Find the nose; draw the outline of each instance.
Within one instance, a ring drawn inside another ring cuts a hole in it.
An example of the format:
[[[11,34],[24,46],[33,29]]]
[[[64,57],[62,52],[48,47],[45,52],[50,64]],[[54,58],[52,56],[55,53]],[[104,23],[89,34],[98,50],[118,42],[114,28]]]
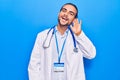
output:
[[[68,12],[65,12],[64,15],[66,17],[68,17]]]

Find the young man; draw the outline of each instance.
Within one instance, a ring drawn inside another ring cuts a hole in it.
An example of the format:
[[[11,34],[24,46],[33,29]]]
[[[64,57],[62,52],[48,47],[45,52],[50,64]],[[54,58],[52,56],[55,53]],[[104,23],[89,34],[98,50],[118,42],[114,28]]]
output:
[[[58,24],[50,29],[48,29],[39,33],[36,40],[31,56],[31,57],[28,69],[29,73],[29,80],[85,80],[84,67],[83,61],[83,57],[90,59],[94,58],[96,54],[96,50],[94,46],[84,33],[81,28],[81,20],[79,24],[79,22],[77,18],[78,13],[78,9],[77,8],[74,4],[70,3],[65,3],[60,10],[58,17]]]

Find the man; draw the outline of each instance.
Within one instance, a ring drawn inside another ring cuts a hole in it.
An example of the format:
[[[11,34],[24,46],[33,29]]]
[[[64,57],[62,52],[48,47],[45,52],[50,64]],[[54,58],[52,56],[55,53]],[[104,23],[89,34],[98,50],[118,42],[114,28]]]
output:
[[[81,28],[81,20],[79,24],[79,22],[77,18],[78,13],[78,9],[77,8],[74,4],[70,3],[65,3],[60,10],[58,17],[58,24],[52,28],[39,33],[36,40],[32,53],[28,69],[29,73],[29,79],[32,80],[85,80],[84,67],[83,61],[83,57],[90,59],[94,58],[96,54],[96,50],[94,46],[84,33]]]

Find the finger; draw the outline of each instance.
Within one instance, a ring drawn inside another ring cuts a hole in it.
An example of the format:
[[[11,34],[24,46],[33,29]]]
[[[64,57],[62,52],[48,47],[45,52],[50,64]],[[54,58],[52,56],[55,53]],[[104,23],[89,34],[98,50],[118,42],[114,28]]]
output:
[[[82,20],[81,19],[79,24],[81,25],[82,24]]]
[[[73,26],[71,24],[70,26],[71,30],[73,30]]]
[[[76,23],[79,23],[78,17],[76,20]]]
[[[76,17],[73,22],[76,24],[79,23],[78,19]]]
[[[80,29],[81,31],[82,21],[81,19],[79,25],[80,23]]]
[[[74,28],[71,24],[70,27],[73,32],[74,30]]]

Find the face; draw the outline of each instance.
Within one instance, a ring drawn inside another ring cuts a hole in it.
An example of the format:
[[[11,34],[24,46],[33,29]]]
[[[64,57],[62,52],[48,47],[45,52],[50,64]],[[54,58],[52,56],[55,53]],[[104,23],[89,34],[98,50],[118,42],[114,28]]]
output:
[[[61,26],[67,26],[71,24],[75,18],[77,12],[75,7],[71,5],[68,4],[68,5],[63,6],[63,7],[60,12],[58,17],[58,21]]]

